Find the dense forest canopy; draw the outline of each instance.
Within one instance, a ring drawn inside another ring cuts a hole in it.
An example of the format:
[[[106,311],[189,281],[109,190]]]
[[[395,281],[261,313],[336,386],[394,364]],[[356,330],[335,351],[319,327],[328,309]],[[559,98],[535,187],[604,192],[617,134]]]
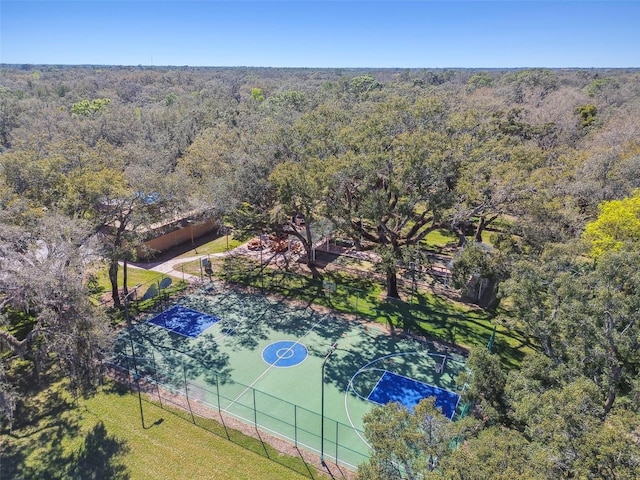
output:
[[[268,231],[297,236],[311,261],[315,224],[378,254],[388,297],[398,297],[397,276],[399,267],[422,260],[430,231],[447,230],[458,239],[458,263],[453,275],[461,286],[472,273],[490,277],[496,284],[501,306],[496,321],[531,337],[538,350],[507,372],[496,357],[479,346],[471,354],[468,397],[476,407],[465,423],[452,427],[426,404],[412,418],[402,411],[374,412],[368,419],[368,436],[385,439],[391,429],[404,424],[407,433],[384,444],[360,470],[361,478],[389,478],[400,473],[417,478],[638,478],[640,470],[640,324],[640,238],[638,232],[638,190],[640,186],[640,71],[633,69],[404,69],[149,68],[137,67],[2,65],[0,71],[0,343],[2,351],[0,404],[7,418],[28,388],[16,378],[33,378],[52,365],[59,365],[79,389],[94,386],[110,337],[102,311],[87,301],[86,268],[98,256],[108,261],[116,307],[119,300],[118,269],[135,255],[130,246],[142,241],[145,225],[187,212],[199,211],[248,235]],[[297,214],[306,219],[306,230],[291,225]],[[466,439],[456,450],[447,447],[462,435]],[[435,436],[425,443],[426,427]]]

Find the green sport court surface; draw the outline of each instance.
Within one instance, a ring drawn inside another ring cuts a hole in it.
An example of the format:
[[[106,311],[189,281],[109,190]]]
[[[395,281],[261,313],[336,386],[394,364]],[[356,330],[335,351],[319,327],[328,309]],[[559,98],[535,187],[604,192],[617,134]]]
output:
[[[445,415],[455,418],[460,408],[456,377],[464,368],[464,358],[438,345],[390,335],[381,326],[347,319],[312,306],[297,304],[212,283],[200,290],[179,300],[176,304],[136,325],[131,334],[120,338],[114,363],[134,373],[135,368],[146,382],[158,385],[253,425],[263,431],[282,438],[303,449],[318,454],[323,453],[325,459],[353,468],[367,459],[370,450],[363,436],[363,415],[378,404],[396,400],[410,408],[423,396],[433,396]],[[335,342],[338,347],[327,356]]]

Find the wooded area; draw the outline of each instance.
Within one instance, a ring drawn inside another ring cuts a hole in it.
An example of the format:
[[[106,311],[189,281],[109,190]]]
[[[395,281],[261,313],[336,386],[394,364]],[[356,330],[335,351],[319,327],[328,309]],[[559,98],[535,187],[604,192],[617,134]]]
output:
[[[88,282],[93,269],[108,263],[115,309],[128,291],[116,283],[121,262],[132,261],[151,224],[196,214],[232,226],[238,237],[270,232],[296,236],[312,262],[311,251],[319,233],[329,231],[379,255],[388,297],[398,297],[397,272],[408,265],[427,263],[427,234],[438,229],[453,233],[458,240],[453,272],[456,287],[463,289],[471,277],[490,279],[497,287],[496,322],[531,338],[538,350],[509,370],[483,345],[473,345],[467,398],[476,406],[467,418],[451,426],[426,405],[411,419],[401,410],[372,414],[367,435],[387,439],[358,473],[362,479],[396,478],[399,469],[410,478],[639,478],[640,469],[640,208],[640,72],[636,70],[525,69],[519,70],[398,70],[5,66],[0,67],[0,400],[3,428],[9,428],[24,398],[39,388],[43,373],[55,367],[81,392],[97,385],[113,334],[105,310],[89,302]],[[448,448],[453,439],[465,438],[456,449]],[[408,435],[388,435],[406,426]],[[304,228],[297,228],[296,216],[304,218]]]

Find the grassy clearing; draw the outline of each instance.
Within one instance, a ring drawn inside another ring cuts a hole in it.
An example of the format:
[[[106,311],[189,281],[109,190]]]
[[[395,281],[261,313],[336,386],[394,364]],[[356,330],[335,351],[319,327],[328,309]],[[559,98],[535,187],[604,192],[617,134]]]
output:
[[[200,257],[222,253],[239,246],[243,243],[235,239],[230,235],[227,244],[227,238],[223,236],[189,250],[173,258],[184,259],[196,256]],[[164,275],[155,271],[129,266],[128,271],[128,287],[132,288],[137,285],[148,286],[153,283],[157,283],[163,278],[170,275]],[[96,271],[95,277],[96,285],[95,290],[98,297],[103,294],[111,291],[111,285],[108,276],[108,266],[105,265]],[[193,260],[176,264],[174,269],[179,272],[198,276],[202,274],[200,260]],[[123,285],[123,270],[121,267],[118,272],[118,284]],[[182,281],[181,275],[170,277],[175,281]]]
[[[132,267],[128,267],[127,272],[127,284],[130,290],[138,285],[147,286],[160,281],[169,275],[162,274],[155,271]],[[111,284],[108,275],[108,268],[105,264],[104,268],[98,269],[94,275],[94,286],[92,289],[94,296],[99,297],[106,293],[111,292]],[[119,268],[118,273],[118,285],[122,286],[124,282],[124,276],[123,268]],[[181,278],[171,277],[173,281],[180,282]]]
[[[448,245],[454,244],[454,245],[458,242],[458,238],[453,234],[449,231],[445,230],[433,230],[435,231],[429,232],[422,243],[427,250],[432,250],[444,247]]]
[[[183,263],[175,264],[174,269],[189,275],[202,276],[206,275],[201,264],[201,260],[196,260],[186,261]],[[212,264],[217,262],[215,258],[211,258]]]
[[[218,435],[184,420],[174,413],[143,401],[146,429],[141,425],[137,396],[112,388],[73,404],[57,385],[56,389],[45,392],[34,400],[34,407],[39,413],[25,423],[16,427],[11,434],[2,434],[2,461],[0,465],[0,478],[25,479],[29,478],[128,479],[224,478],[243,479],[288,479],[318,478],[318,474],[299,459],[282,455],[255,439],[230,430],[226,432],[217,422]]]

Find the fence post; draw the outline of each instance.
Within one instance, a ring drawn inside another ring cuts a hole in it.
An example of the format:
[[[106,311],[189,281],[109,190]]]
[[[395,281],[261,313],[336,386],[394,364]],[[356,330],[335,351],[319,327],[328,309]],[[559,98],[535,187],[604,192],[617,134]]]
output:
[[[161,396],[159,388],[159,385],[157,373],[157,368],[155,360],[155,355],[153,350],[151,351],[152,357],[152,361],[154,376],[154,380],[156,385],[157,393],[161,409],[162,408],[163,408]]]
[[[297,436],[297,406],[298,405],[294,404],[294,443],[295,447],[298,447]]]
[[[219,414],[221,415],[220,397],[219,386],[219,377],[216,373],[215,379],[216,377],[216,385],[217,401]]]
[[[188,392],[188,385],[187,381],[186,368],[183,363],[184,386],[185,394],[188,407],[192,418],[192,422],[195,424],[196,423],[191,407]]]
[[[339,427],[339,423],[336,421],[335,420],[336,426],[335,445],[335,462],[337,465],[338,461],[338,441]]]
[[[255,388],[252,388],[253,398],[254,419],[254,424],[257,430],[257,414],[256,401]]]

